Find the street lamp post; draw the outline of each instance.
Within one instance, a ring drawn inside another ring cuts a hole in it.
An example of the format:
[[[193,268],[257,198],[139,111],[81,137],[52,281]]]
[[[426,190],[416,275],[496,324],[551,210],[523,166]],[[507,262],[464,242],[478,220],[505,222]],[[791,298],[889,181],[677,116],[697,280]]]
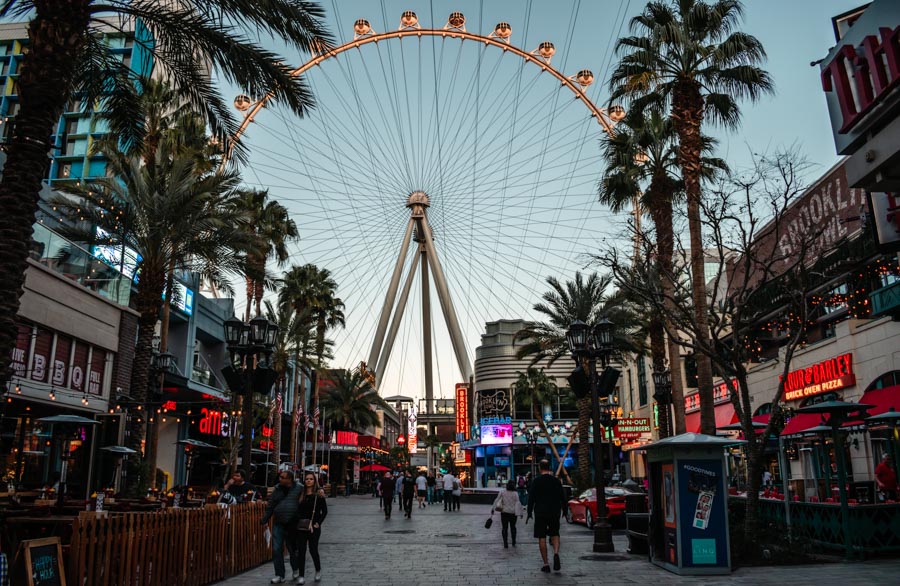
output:
[[[251,471],[253,416],[253,392],[268,393],[274,383],[276,375],[270,364],[278,332],[277,325],[258,315],[247,324],[234,317],[225,321],[224,326],[226,343],[232,362],[223,372],[229,386],[236,395],[242,396],[242,465],[249,475]]]
[[[150,369],[157,383],[150,396],[149,401],[145,404],[148,429],[148,436],[147,460],[150,464],[150,489],[157,489],[156,470],[160,426],[161,422],[161,413],[158,412],[163,404],[163,390],[166,372],[170,371],[175,362],[175,356],[168,352],[157,352],[152,353]]]
[[[519,427],[519,433],[523,436],[530,447],[531,463],[530,469],[532,478],[533,479],[535,475],[534,464],[535,466],[535,446],[538,440],[540,433],[540,427],[536,425],[533,427],[526,426],[525,422],[520,422]]]
[[[605,494],[605,481],[603,476],[602,433],[601,423],[611,426],[614,420],[609,412],[605,413],[605,418],[601,422],[600,391],[600,380],[596,372],[596,362],[599,357],[604,368],[604,397],[609,396],[615,381],[610,379],[610,373],[614,373],[618,378],[618,372],[607,368],[612,349],[613,323],[604,317],[592,328],[587,324],[579,320],[572,323],[566,335],[572,358],[580,369],[587,363],[590,386],[593,426],[594,477],[598,516],[594,526],[594,536],[593,551],[599,553],[614,552],[611,528],[608,522],[608,513]]]

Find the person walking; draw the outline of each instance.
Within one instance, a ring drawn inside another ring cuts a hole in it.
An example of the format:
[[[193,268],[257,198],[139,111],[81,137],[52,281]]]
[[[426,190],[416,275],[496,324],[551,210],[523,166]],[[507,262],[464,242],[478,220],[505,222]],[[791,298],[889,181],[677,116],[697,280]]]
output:
[[[452,506],[454,511],[459,511],[461,498],[462,486],[461,481],[458,477],[454,477],[453,481],[452,498]]]
[[[385,472],[381,485],[382,497],[382,505],[386,520],[389,520],[391,516],[393,500],[395,489],[395,484],[394,480],[389,472]]]
[[[543,458],[539,464],[539,476],[533,480],[528,499],[528,520],[534,518],[534,537],[539,540],[539,548],[543,564],[541,571],[547,573],[551,571],[548,561],[547,538],[549,537],[554,551],[553,562],[553,569],[559,573],[561,566],[559,554],[560,544],[560,519],[564,513],[566,501],[564,491],[560,480],[551,474],[549,461]]]
[[[405,514],[406,518],[411,518],[412,504],[416,488],[416,479],[413,478],[411,470],[406,469],[402,478],[402,491],[403,511]]]
[[[427,504],[430,505],[434,504],[435,500],[435,495],[436,479],[435,474],[429,473],[426,478],[427,494]]]
[[[451,470],[443,475],[443,489],[444,511],[452,510],[452,490],[453,492],[455,478]]]
[[[297,536],[299,568],[299,576],[296,584],[304,584],[307,545],[314,564],[316,582],[321,581],[321,564],[318,546],[321,535],[321,526],[327,515],[327,506],[324,491],[318,487],[316,475],[309,471],[304,477],[304,484],[298,507]]]
[[[436,487],[436,495],[437,503],[443,503],[444,487],[443,481],[444,475],[438,470],[435,475]]]
[[[265,514],[260,523],[265,526],[272,518],[272,546],[275,575],[269,583],[276,584],[285,582],[284,548],[287,546],[291,566],[293,573],[293,579],[297,579],[300,575],[297,552],[297,535],[296,526],[298,518],[299,504],[299,498],[303,489],[300,483],[295,482],[293,472],[285,470],[279,473],[279,480],[269,499]]]
[[[504,548],[508,548],[508,537],[511,536],[512,546],[516,547],[516,525],[517,519],[524,516],[524,508],[520,500],[515,482],[511,480],[506,483],[505,490],[501,490],[493,504],[492,511],[500,512],[502,528],[501,532]]]
[[[397,476],[395,480],[395,492],[397,496],[398,502],[398,507],[401,512],[404,512],[402,494],[404,475],[401,471]]]
[[[424,472],[421,472],[415,480],[416,484],[416,494],[418,502],[418,508],[425,508],[425,499],[427,495],[427,480]]]

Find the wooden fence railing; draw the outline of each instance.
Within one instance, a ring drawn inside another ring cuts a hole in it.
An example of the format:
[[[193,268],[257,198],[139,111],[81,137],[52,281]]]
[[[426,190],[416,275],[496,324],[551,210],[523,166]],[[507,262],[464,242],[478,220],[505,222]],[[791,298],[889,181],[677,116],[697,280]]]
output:
[[[67,567],[67,583],[79,586],[202,586],[237,574],[271,560],[272,552],[264,537],[265,526],[260,524],[266,505],[262,502],[231,506],[227,508],[208,507],[203,509],[172,509],[151,513],[129,513],[102,518],[80,518],[75,520]]]

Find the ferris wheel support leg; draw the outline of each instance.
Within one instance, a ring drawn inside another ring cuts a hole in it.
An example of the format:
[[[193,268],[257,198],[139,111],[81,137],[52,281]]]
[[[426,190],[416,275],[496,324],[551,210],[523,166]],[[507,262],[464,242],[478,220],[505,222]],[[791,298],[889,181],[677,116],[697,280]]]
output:
[[[423,249],[420,254],[421,258],[421,266],[422,276],[421,280],[422,292],[422,303],[424,366],[425,388],[426,413],[432,413],[433,393],[432,335],[432,321],[430,299],[430,289],[427,251]]]
[[[418,262],[412,262],[407,279],[405,283],[396,307],[386,339],[383,350],[379,359],[376,371],[376,390],[380,388],[385,371],[388,364],[393,345],[402,320],[405,308],[418,266]]]
[[[414,222],[411,218],[408,223],[389,285],[384,304],[381,312],[367,366],[370,371],[378,371],[379,356],[381,352],[389,319],[393,310],[400,279],[405,260],[408,253]]]
[[[457,315],[454,308],[445,276],[434,245],[432,230],[426,217],[420,220],[420,224],[424,238],[424,245],[429,257],[429,262],[434,276],[435,284],[445,321],[449,331],[453,348],[462,379],[468,381],[473,372],[465,347],[464,340]]]

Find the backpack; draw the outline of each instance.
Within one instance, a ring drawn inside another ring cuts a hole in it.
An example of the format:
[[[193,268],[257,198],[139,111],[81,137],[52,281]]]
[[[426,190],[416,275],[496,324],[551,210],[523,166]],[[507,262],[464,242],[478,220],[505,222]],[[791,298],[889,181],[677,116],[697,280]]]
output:
[[[517,487],[520,488],[525,488],[526,484],[525,480],[523,476],[519,476],[517,482]]]

